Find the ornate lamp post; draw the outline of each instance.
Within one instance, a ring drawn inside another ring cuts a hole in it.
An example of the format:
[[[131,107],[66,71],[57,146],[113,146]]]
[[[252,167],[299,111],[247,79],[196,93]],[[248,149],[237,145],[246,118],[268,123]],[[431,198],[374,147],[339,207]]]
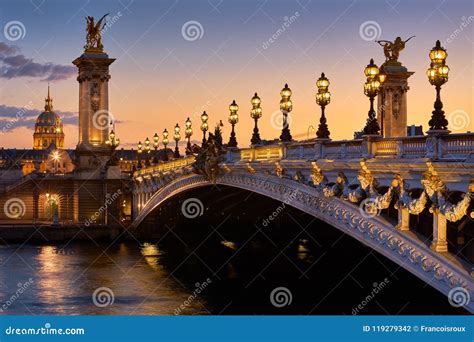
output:
[[[176,158],[180,158],[179,150],[178,145],[179,142],[181,138],[180,132],[180,128],[178,124],[179,123],[177,123],[174,129],[174,139],[176,143],[174,154],[175,159]]]
[[[446,64],[447,51],[441,46],[439,39],[438,41],[437,39],[435,47],[431,50],[429,55],[431,62],[430,66],[427,70],[427,74],[430,84],[435,86],[436,92],[436,100],[434,104],[434,109],[430,122],[429,120],[430,131],[427,133],[450,133],[447,129],[448,123],[445,117],[440,95],[442,85],[448,81],[449,68]]]
[[[120,139],[116,137],[116,135],[113,129],[112,129],[109,134],[109,136],[107,140],[106,139],[106,144],[110,146],[114,149],[120,144]]]
[[[155,133],[153,137],[154,155],[153,160],[154,164],[156,164],[158,163],[157,152],[159,145],[159,137],[157,133]]]
[[[232,127],[230,137],[228,144],[228,147],[237,147],[237,142],[234,128],[236,123],[238,123],[238,113],[237,113],[239,108],[234,99],[233,101],[229,106],[230,114],[228,120]]]
[[[185,136],[187,140],[186,155],[188,155],[192,154],[192,149],[190,141],[190,139],[193,133],[192,127],[192,123],[189,117],[188,117],[185,123]]]
[[[321,108],[321,114],[320,123],[318,129],[316,133],[318,139],[330,139],[330,132],[327,125],[327,121],[325,115],[325,107],[330,103],[330,99],[331,95],[328,89],[330,83],[328,79],[326,78],[324,73],[322,73],[321,76],[316,83],[318,89],[318,93],[316,95],[316,102]]]
[[[145,141],[145,147],[146,155],[145,164],[146,166],[150,166],[150,156],[149,156],[151,151],[150,146],[150,141],[148,137],[147,137]]]
[[[166,162],[168,159],[167,146],[169,142],[168,137],[169,134],[167,130],[168,129],[164,129],[163,134],[162,132],[163,136],[162,142],[164,146],[164,154],[163,158]]]
[[[280,140],[284,142],[288,142],[292,140],[292,137],[290,132],[288,119],[288,115],[292,110],[292,104],[291,97],[292,93],[290,89],[286,83],[285,86],[280,92],[281,98],[280,105],[280,109],[283,115],[283,126],[281,135]]]
[[[139,141],[137,146],[138,162],[137,169],[141,169],[141,159],[142,149],[142,145],[141,141]]]
[[[205,110],[202,114],[201,117],[201,129],[203,133],[202,147],[203,146],[205,146],[206,142],[206,133],[208,129],[208,116]]]
[[[380,135],[380,127],[377,120],[376,115],[374,108],[374,99],[378,92],[381,85],[385,78],[381,79],[378,77],[379,73],[379,69],[371,58],[370,62],[365,69],[364,72],[367,78],[367,80],[364,86],[364,94],[369,97],[370,103],[370,108],[368,113],[368,117],[366,125],[363,130],[364,135]]]
[[[261,143],[261,139],[259,133],[258,124],[258,120],[262,115],[261,100],[258,96],[256,92],[255,94],[251,100],[252,107],[251,114],[252,119],[254,119],[255,125],[253,130],[253,134],[251,140],[251,144],[253,145]]]

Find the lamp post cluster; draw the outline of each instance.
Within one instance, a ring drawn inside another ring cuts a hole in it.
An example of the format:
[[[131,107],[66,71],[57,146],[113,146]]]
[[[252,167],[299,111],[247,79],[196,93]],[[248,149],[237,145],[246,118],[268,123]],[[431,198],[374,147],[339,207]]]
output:
[[[446,64],[447,53],[438,40],[429,55],[431,63],[427,70],[427,74],[430,84],[434,85],[436,90],[436,99],[431,119],[429,123],[430,129],[429,133],[450,133],[447,129],[448,122],[444,114],[440,93],[442,85],[448,81],[449,68]],[[366,81],[364,85],[364,94],[369,98],[370,104],[367,121],[362,134],[368,136],[380,135],[381,128],[378,123],[374,106],[374,99],[382,89],[387,77],[383,64],[380,69],[371,58],[369,63],[364,70]],[[326,106],[330,104],[331,96],[329,89],[330,82],[323,72],[316,83],[317,89],[315,96],[316,104],[321,107],[321,115],[316,137],[323,140],[330,139],[330,133],[327,123],[325,111]],[[281,142],[291,142],[292,138],[289,127],[290,122],[289,115],[293,109],[291,97],[293,93],[286,83],[281,91],[280,110],[282,114],[282,129],[280,137]],[[251,141],[251,145],[257,145],[262,143],[259,132],[258,121],[262,116],[261,100],[256,92],[251,99],[252,108],[249,114],[254,121],[254,127]],[[237,142],[235,130],[235,126],[239,121],[238,113],[239,107],[234,99],[229,106],[230,113],[228,119],[231,126],[230,138],[227,147],[237,148]],[[193,133],[191,120],[189,116],[185,122],[186,155],[192,154],[193,150],[190,140]],[[201,121],[200,129],[203,133],[202,146],[206,146],[208,139],[205,135],[209,129],[209,116],[204,110],[200,117]],[[145,164],[149,166],[150,140],[146,137],[144,150],[142,143],[138,142],[138,154],[139,168],[141,165],[140,156],[144,151],[147,156]],[[173,158],[180,158],[178,145],[181,138],[181,130],[179,124],[175,124],[173,137],[176,143]],[[159,135],[155,133],[153,137],[153,145],[155,152],[153,160],[154,164],[158,162]],[[169,142],[167,128],[163,132],[162,142],[165,150],[163,159],[168,160],[167,146]],[[112,129],[107,144],[115,148],[120,142]],[[383,104],[381,119],[383,120]],[[384,98],[381,103],[384,104]]]
[[[140,140],[137,145],[138,161],[138,168],[141,169],[141,160],[142,154],[145,154],[145,166],[151,166],[150,159],[152,160],[153,164],[157,164],[159,161],[158,155],[159,143],[160,137],[156,132],[153,137],[153,145],[154,151],[153,158],[150,158],[151,150],[151,142],[148,136],[145,140],[143,146]],[[185,123],[185,136],[187,140],[186,155],[192,154],[190,139],[193,133],[191,120],[188,117]],[[174,138],[176,145],[173,154],[173,158],[180,158],[181,156],[179,152],[179,142],[181,139],[181,130],[178,122],[174,128],[173,140]],[[169,143],[169,134],[167,129],[164,129],[162,133],[162,142],[164,149],[163,155],[161,157],[162,160],[165,161],[169,160],[168,151],[167,147]],[[114,141],[112,136],[109,141]]]

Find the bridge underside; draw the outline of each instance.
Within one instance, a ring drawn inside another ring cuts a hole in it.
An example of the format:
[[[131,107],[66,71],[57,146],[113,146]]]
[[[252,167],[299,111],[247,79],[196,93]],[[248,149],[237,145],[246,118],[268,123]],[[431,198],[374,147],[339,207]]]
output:
[[[336,228],[378,252],[407,270],[447,296],[453,288],[460,287],[467,289],[473,298],[473,283],[466,266],[456,261],[447,253],[437,253],[432,250],[412,232],[403,232],[395,228],[395,226],[380,216],[369,217],[359,210],[359,207],[336,197],[327,198],[316,188],[291,180],[269,175],[263,175],[247,173],[228,173],[217,177],[216,184],[243,189],[266,196],[298,209]],[[135,228],[156,208],[169,199],[178,194],[201,187],[212,185],[208,180],[201,176],[192,174],[181,176],[160,189],[149,199],[134,222]],[[472,301],[465,308],[474,313],[474,305]]]

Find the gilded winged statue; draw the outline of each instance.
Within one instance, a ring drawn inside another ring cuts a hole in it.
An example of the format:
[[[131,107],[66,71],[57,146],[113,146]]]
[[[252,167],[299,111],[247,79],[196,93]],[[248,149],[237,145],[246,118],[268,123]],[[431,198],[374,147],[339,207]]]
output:
[[[101,36],[102,31],[106,24],[107,23],[102,21],[110,14],[106,13],[96,24],[94,21],[94,17],[90,16],[86,16],[87,25],[86,30],[87,32],[85,50],[92,50],[96,49],[103,50],[103,46]]]
[[[405,48],[405,44],[411,39],[415,37],[416,36],[412,36],[407,39],[408,40],[402,41],[401,37],[397,37],[393,42],[386,40],[380,40],[376,41],[378,44],[382,46],[384,50],[384,54],[386,58],[386,61],[394,61],[394,62],[398,61],[399,55],[401,51]]]

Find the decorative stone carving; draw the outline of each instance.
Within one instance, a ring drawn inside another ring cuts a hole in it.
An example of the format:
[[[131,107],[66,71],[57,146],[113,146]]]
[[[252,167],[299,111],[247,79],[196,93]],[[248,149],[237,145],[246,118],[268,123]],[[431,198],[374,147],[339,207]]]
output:
[[[293,178],[295,181],[300,182],[298,183],[304,182],[305,178],[301,171],[296,171],[296,172]]]
[[[466,215],[467,215],[469,206],[470,206],[472,195],[474,191],[474,179],[471,180],[466,193],[464,194],[464,198],[457,203],[458,204],[453,204],[447,201],[445,196],[440,196],[438,204],[439,204],[439,209],[442,214],[445,215],[446,219],[451,222],[455,222],[458,221]]]
[[[313,183],[316,187],[320,187],[325,185],[328,182],[326,177],[322,174],[321,170],[319,167],[316,163],[317,162],[312,162],[312,166],[311,173],[310,177]]]
[[[284,174],[284,170],[280,163],[276,162],[278,163],[275,163],[275,171],[276,175],[280,178],[283,178]]]
[[[100,107],[100,92],[99,83],[95,82],[94,81],[91,85],[90,95],[91,97],[90,98],[91,108],[92,108],[94,112],[98,111]]]
[[[217,141],[212,133],[210,133],[206,143],[204,147],[200,149],[193,164],[193,172],[200,174],[204,176],[213,183],[215,183],[218,175],[219,175],[219,163],[221,160],[221,155],[225,152],[221,144]]]
[[[412,198],[407,187],[405,182],[401,176],[397,174],[393,177],[392,186],[393,187],[398,189],[398,196],[399,198],[395,206],[398,208],[401,206],[401,208],[406,208],[410,214],[418,215],[424,210],[427,202],[427,196],[425,191],[422,192],[419,198]]]
[[[339,172],[335,183],[331,185],[330,184],[326,185],[323,189],[323,193],[325,197],[329,197],[338,196],[342,194],[343,192],[345,183],[347,183],[347,178],[344,174],[343,172]]]
[[[256,173],[258,171],[251,165],[249,164],[251,163],[247,163],[247,172],[248,172],[252,174]]]

